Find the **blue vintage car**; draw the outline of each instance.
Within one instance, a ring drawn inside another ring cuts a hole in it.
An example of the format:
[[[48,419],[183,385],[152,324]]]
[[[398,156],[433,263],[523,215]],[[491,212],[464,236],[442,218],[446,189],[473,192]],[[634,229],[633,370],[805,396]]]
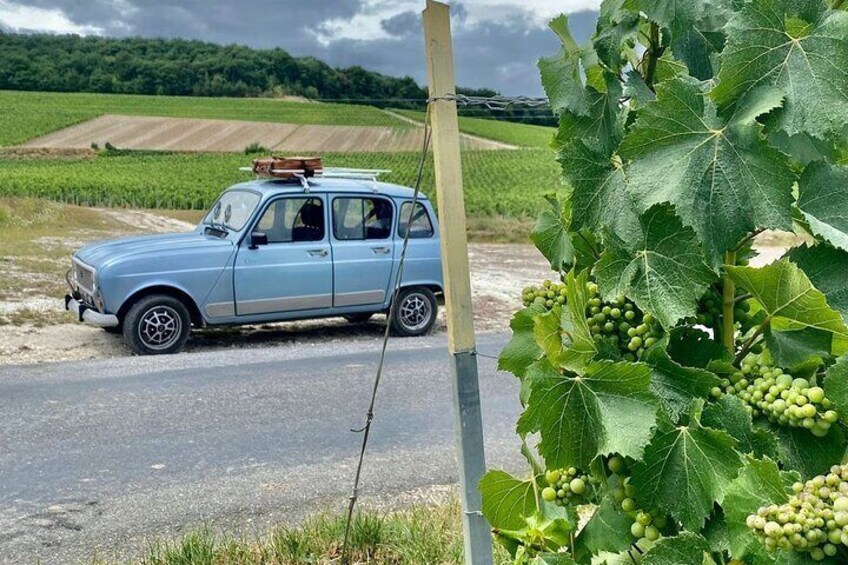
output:
[[[72,291],[65,298],[66,308],[78,314],[79,320],[123,335],[136,354],[161,354],[181,351],[193,327],[248,324],[342,316],[353,322],[364,322],[377,313],[393,313],[389,322],[396,335],[418,336],[430,331],[437,317],[437,297],[443,290],[437,220],[430,202],[423,195],[413,204],[413,189],[357,177],[353,175],[294,181],[258,178],[226,189],[193,233],[133,237],[90,244],[75,252],[67,279]],[[390,308],[406,226],[411,225],[408,250],[397,308]]]

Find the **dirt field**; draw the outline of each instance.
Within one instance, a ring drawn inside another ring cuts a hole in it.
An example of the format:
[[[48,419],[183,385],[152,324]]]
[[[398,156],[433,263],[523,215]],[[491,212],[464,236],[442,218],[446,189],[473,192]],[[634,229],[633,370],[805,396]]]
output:
[[[129,354],[120,337],[75,322],[69,314],[63,311],[61,299],[65,284],[63,278],[71,251],[89,241],[140,233],[156,233],[191,230],[192,224],[176,218],[186,216],[177,212],[176,217],[136,210],[82,208],[49,203],[25,219],[17,219],[7,232],[17,229],[34,234],[25,252],[19,255],[13,249],[0,246],[0,261],[4,290],[0,298],[0,365],[121,356]],[[507,329],[512,312],[520,306],[520,291],[525,286],[549,276],[546,261],[531,246],[510,244],[472,244],[470,248],[476,327],[480,332]],[[342,319],[332,319],[200,331],[189,342],[187,350],[309,343],[330,340],[374,340],[382,335],[384,318],[377,316],[369,323],[352,326]],[[443,330],[444,322],[440,320],[438,332]],[[37,201],[30,201],[34,209]]]
[[[87,149],[94,143],[101,147],[108,143],[123,149],[207,152],[240,152],[253,143],[281,152],[385,152],[418,151],[423,141],[423,128],[419,126],[407,128],[304,125],[226,120],[193,119],[113,115],[104,115],[30,141],[23,147],[57,149]],[[464,149],[505,149],[504,144],[471,136],[463,136],[461,142]]]

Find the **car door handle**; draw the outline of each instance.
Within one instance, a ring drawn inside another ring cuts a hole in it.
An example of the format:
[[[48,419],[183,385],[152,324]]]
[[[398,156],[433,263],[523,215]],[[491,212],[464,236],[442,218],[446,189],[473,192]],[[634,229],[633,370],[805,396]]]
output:
[[[372,247],[372,251],[376,254],[390,254],[391,252],[391,248],[389,247],[379,246],[381,247]]]
[[[313,249],[307,251],[308,254],[313,257],[325,257],[328,255],[328,251],[325,249]]]

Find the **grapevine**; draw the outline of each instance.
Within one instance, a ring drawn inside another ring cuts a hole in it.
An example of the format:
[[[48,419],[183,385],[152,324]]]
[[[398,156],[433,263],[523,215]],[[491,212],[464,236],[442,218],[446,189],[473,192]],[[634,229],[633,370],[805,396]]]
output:
[[[848,164],[848,76],[830,62],[848,60],[848,11],[842,1],[747,0],[743,2],[603,0],[594,37],[583,47],[576,44],[564,15],[550,24],[562,44],[558,53],[539,62],[543,85],[561,124],[553,144],[566,186],[537,221],[531,238],[552,267],[551,279],[522,292],[523,307],[511,320],[512,337],[499,358],[499,368],[516,376],[523,411],[516,426],[532,476],[527,482],[486,481],[482,488],[484,515],[496,530],[507,514],[559,516],[569,533],[556,539],[557,562],[582,565],[601,563],[776,565],[817,561],[833,565],[848,562],[848,365]],[[773,238],[768,229],[793,233],[778,239],[791,249],[758,254]],[[504,542],[513,557],[524,559],[524,550]],[[577,506],[589,519],[578,519]]]

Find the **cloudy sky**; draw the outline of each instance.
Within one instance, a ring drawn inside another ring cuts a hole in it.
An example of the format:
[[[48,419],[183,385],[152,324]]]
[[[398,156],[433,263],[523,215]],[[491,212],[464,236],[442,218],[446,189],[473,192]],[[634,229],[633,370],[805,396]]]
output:
[[[178,2],[159,0],[0,0],[0,29],[8,31],[41,31],[55,33],[97,34],[106,36],[181,37],[226,44],[237,43],[259,48],[280,47],[295,55],[313,55],[335,66],[358,65],[391,75],[409,75],[424,83],[423,48],[420,15],[425,0],[186,0]],[[546,29],[547,21],[560,13],[572,13],[571,26],[578,41],[585,41],[591,33],[599,0],[454,0],[452,5],[458,81],[462,86],[495,88],[509,95],[541,95],[535,63],[540,56],[554,53],[558,49],[556,37]]]

